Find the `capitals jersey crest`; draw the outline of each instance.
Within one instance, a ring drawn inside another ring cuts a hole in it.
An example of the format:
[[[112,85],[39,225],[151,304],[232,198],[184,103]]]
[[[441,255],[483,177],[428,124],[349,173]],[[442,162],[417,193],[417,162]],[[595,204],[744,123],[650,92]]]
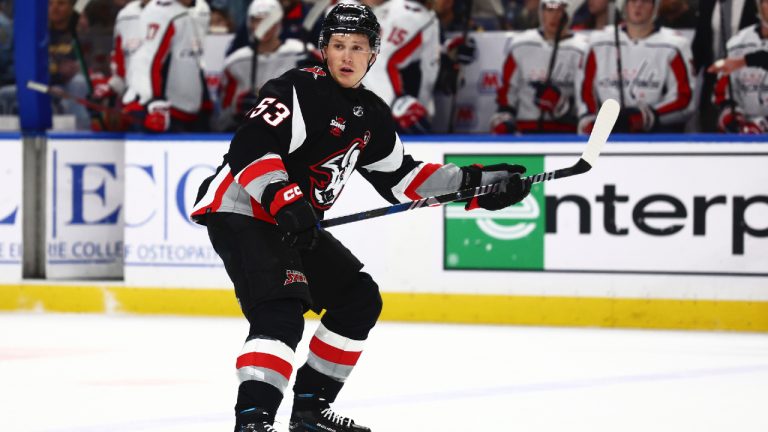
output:
[[[310,167],[311,175],[310,180],[311,188],[310,197],[314,206],[322,210],[329,209],[340,194],[345,184],[354,170],[358,159],[362,150],[367,144],[370,138],[370,132],[366,131],[363,138],[355,138],[347,148],[333,154],[322,161]]]

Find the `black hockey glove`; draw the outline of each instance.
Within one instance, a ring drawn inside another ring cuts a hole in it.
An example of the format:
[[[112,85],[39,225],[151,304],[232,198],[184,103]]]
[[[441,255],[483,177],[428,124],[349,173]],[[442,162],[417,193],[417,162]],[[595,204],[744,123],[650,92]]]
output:
[[[319,235],[318,219],[311,204],[304,198],[301,190],[296,183],[277,182],[271,184],[266,187],[262,196],[262,205],[267,212],[275,218],[278,227],[283,233],[282,240],[289,246],[302,250],[312,250],[317,246]]]
[[[466,166],[461,168],[463,174],[462,189],[497,183],[509,178],[509,182],[503,184],[497,192],[472,198],[465,206],[466,210],[481,208],[494,211],[502,209],[521,201],[530,193],[530,183],[522,181],[521,175],[525,173],[526,168],[520,165],[498,164],[484,167],[479,165]]]

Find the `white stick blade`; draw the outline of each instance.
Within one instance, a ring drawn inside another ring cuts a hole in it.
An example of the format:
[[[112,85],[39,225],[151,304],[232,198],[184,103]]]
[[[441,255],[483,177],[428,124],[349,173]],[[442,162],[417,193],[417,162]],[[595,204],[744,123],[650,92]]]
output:
[[[612,99],[607,99],[602,105],[599,110],[586,148],[581,158],[594,167],[598,157],[612,130],[619,114],[620,106],[616,100]]]
[[[49,88],[47,85],[34,81],[28,81],[27,83],[27,87],[32,90],[42,93],[47,93]]]

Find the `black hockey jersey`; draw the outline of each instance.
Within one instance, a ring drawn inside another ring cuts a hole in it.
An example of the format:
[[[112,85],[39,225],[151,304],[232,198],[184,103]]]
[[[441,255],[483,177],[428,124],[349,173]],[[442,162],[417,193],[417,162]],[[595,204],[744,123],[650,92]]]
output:
[[[355,89],[341,88],[325,68],[318,66],[291,70],[265,84],[261,90],[259,103],[246,114],[247,121],[235,134],[222,164],[215,173],[201,184],[192,216],[193,220],[204,224],[204,215],[213,212],[234,212],[274,223],[274,219],[260,206],[261,198],[267,184],[279,181],[295,182],[320,216],[333,205],[354,170],[360,172],[384,198],[393,204],[460,190],[462,175],[460,168],[452,164],[422,163],[403,153],[403,145],[396,132],[389,107],[376,95],[363,87]]]

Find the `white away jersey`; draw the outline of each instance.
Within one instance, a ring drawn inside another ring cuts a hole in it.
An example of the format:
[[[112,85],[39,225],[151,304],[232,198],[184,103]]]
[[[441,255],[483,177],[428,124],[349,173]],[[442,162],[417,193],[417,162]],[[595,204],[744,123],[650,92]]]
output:
[[[196,115],[201,109],[205,94],[205,84],[200,61],[202,50],[195,21],[186,8],[175,0],[152,0],[145,7],[141,14],[140,25],[145,33],[142,43],[132,59],[131,72],[128,77],[128,89],[123,101],[127,104],[137,99],[143,105],[154,99],[161,99],[169,101],[172,107],[172,115],[184,118],[185,115]]]
[[[502,72],[502,83],[497,92],[497,103],[499,107],[508,107],[515,110],[517,129],[522,132],[537,131],[540,112],[535,102],[536,89],[533,85],[546,82],[550,59],[554,46],[554,41],[547,41],[539,29],[530,29],[512,38],[509,44]],[[554,112],[554,118],[543,117],[544,130],[554,132],[576,132],[576,111],[574,99],[577,71],[583,60],[587,47],[587,39],[581,34],[572,34],[560,40],[556,59],[551,74],[551,83],[561,91],[561,102]]]
[[[768,117],[768,72],[762,68],[754,67],[745,67],[730,75],[730,79],[726,76],[720,76],[715,91],[715,103],[720,104],[729,98],[732,91],[734,101],[742,112],[748,117]],[[741,57],[757,51],[768,51],[768,40],[760,38],[760,24],[743,29],[729,40],[727,44],[728,57]],[[732,90],[727,89],[731,86]]]
[[[139,25],[139,21],[142,8],[140,0],[133,0],[124,6],[119,12],[116,18],[113,37],[113,49],[111,55],[111,75],[109,84],[116,92],[121,93],[125,88],[126,77],[130,68],[131,58],[140,46],[145,33]]]
[[[670,29],[660,28],[644,39],[632,41],[623,28],[618,32],[621,48],[622,78],[625,107],[651,106],[657,112],[660,125],[681,124],[688,120],[694,112],[695,107],[693,95],[693,62],[690,46],[686,39]],[[592,32],[589,48],[580,82],[579,97],[579,113],[581,117],[595,115],[601,103],[608,98],[619,100],[616,47],[613,26],[608,26],[603,31]]]
[[[439,70],[440,54],[439,23],[435,13],[418,2],[409,0],[390,0],[374,10],[381,26],[381,42],[380,53],[375,63],[363,81],[364,85],[379,96],[390,106],[397,97],[409,94],[417,98],[427,109],[430,115],[434,112],[433,93]]]

